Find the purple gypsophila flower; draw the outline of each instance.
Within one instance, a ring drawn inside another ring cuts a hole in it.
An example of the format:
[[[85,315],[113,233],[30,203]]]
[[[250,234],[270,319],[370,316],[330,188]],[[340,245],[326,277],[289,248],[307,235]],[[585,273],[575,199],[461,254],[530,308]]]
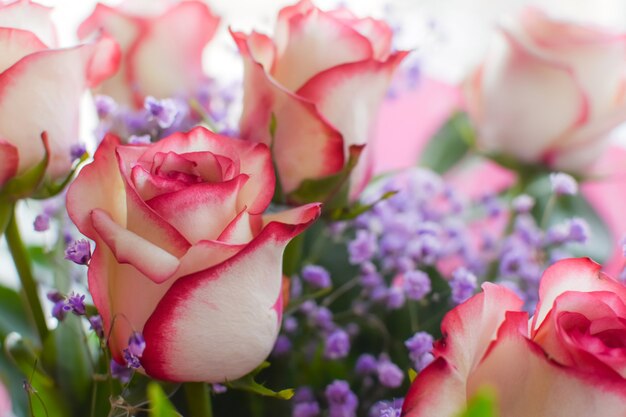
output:
[[[73,161],[76,160],[80,159],[87,151],[86,152],[86,147],[84,144],[80,143],[78,144],[72,145],[70,148],[70,155]]]
[[[363,354],[358,357],[354,370],[356,374],[360,376],[370,375],[376,372],[378,364],[377,359],[373,355],[369,354]]]
[[[52,291],[47,293],[47,299],[54,303],[52,310],[52,316],[56,318],[57,320],[62,321],[65,317],[66,313],[65,306],[65,298],[62,294],[57,291]]]
[[[416,333],[410,338],[405,341],[405,345],[409,351],[409,356],[411,360],[416,361],[420,360],[423,355],[429,353],[432,349],[434,340],[433,336],[428,333],[424,331],[421,331]]]
[[[79,239],[69,244],[66,249],[65,254],[65,259],[69,260],[77,264],[82,265],[87,265],[91,258],[91,254],[90,245],[88,241],[84,239]]]
[[[95,105],[97,112],[99,118],[102,119],[106,118],[114,113],[117,109],[117,104],[114,99],[109,96],[103,95],[96,95],[94,98]]]
[[[292,344],[289,338],[285,335],[279,335],[276,340],[274,347],[272,351],[272,356],[277,357],[283,356],[289,353],[291,349]]]
[[[459,267],[453,273],[453,277],[449,282],[452,292],[452,299],[457,305],[465,301],[471,297],[477,287],[477,278],[473,273],[464,267]]]
[[[328,271],[324,268],[320,266],[316,265],[308,265],[303,268],[301,275],[303,280],[313,287],[321,289],[330,287],[332,285],[330,275]]]
[[[372,234],[365,230],[357,230],[355,239],[350,242],[348,246],[350,264],[359,264],[368,261],[374,256],[377,250],[377,244],[376,237]]]
[[[407,297],[413,300],[420,300],[424,298],[431,290],[431,283],[430,279],[426,273],[422,271],[417,270],[413,271],[409,271],[404,274],[404,278],[403,287]]]
[[[303,402],[295,404],[292,413],[292,417],[317,417],[320,413],[320,409],[319,404],[315,401],[308,402]]]
[[[378,378],[381,384],[386,387],[391,388],[395,388],[399,387],[402,383],[404,378],[404,374],[400,368],[389,360],[383,360],[378,362],[377,368],[377,372]]]
[[[350,350],[350,342],[349,335],[344,330],[340,329],[336,329],[326,337],[325,343],[324,354],[326,358],[334,360],[343,358],[347,356]]]
[[[403,307],[405,303],[405,295],[403,289],[400,287],[395,286],[391,286],[387,291],[386,296],[386,307],[390,310],[395,310],[399,309]]]
[[[103,322],[101,316],[97,315],[93,316],[91,316],[88,320],[90,324],[90,329],[94,331],[99,338],[104,338],[104,333]]]
[[[72,292],[67,298],[64,306],[64,310],[68,312],[70,311],[76,315],[85,315],[86,311],[84,302],[85,298],[85,294],[81,295],[77,293]]]
[[[585,219],[579,218],[572,218],[568,223],[569,232],[568,235],[568,240],[571,242],[581,243],[585,243],[589,239],[590,233],[590,228],[588,224]]]
[[[148,112],[148,120],[156,120],[157,124],[163,129],[167,129],[173,125],[179,112],[179,110],[174,100],[170,99],[163,99],[159,100],[151,96],[146,96],[144,103],[144,107]]]
[[[211,384],[212,392],[216,394],[222,394],[226,392],[227,392],[228,388],[227,387],[223,385],[218,383],[213,383],[215,384]]]
[[[125,384],[129,382],[133,374],[133,370],[126,366],[120,364],[112,358],[110,362],[110,366],[111,376],[116,379]]]
[[[151,136],[147,134],[143,135],[131,135],[128,139],[128,144],[135,145],[146,145],[151,143]]]
[[[325,395],[329,404],[329,412],[328,417],[355,417],[358,404],[357,396],[351,391],[348,382],[341,380],[336,380],[325,388]]]
[[[134,331],[129,338],[128,344],[127,348],[123,349],[123,356],[126,362],[128,368],[138,368],[141,366],[140,359],[145,349],[145,341],[141,333]]]
[[[557,195],[573,195],[577,194],[578,190],[578,183],[571,175],[561,172],[555,173],[550,173],[550,181],[553,193]]]
[[[526,194],[523,194],[518,196],[513,199],[511,205],[514,211],[519,214],[525,213],[529,213],[534,206],[535,202],[534,198]]]
[[[50,219],[48,215],[44,214],[41,214],[37,215],[34,221],[33,226],[34,230],[38,232],[41,232],[49,230],[50,224]]]

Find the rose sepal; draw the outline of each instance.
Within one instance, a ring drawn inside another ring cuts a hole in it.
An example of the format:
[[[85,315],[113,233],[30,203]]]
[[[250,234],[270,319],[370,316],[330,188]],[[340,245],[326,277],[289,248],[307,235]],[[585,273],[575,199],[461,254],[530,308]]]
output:
[[[50,151],[47,133],[43,132],[41,136],[45,151],[44,156],[36,165],[26,171],[21,175],[12,178],[6,182],[0,191],[0,202],[15,202],[20,199],[32,196],[37,190],[43,182],[46,171],[50,161]]]
[[[264,385],[258,383],[255,379],[258,374],[271,366],[270,362],[265,361],[248,374],[234,381],[227,381],[224,385],[231,389],[246,391],[263,396],[283,400],[288,400],[292,398],[295,392],[294,389],[285,389],[278,391],[274,391],[268,388]]]

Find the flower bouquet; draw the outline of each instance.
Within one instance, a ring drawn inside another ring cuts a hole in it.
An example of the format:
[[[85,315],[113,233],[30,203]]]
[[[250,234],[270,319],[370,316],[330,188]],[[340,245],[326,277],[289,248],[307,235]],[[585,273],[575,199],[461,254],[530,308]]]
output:
[[[118,5],[98,4],[79,25],[72,46],[61,43],[50,8],[27,0],[0,2],[0,237],[0,417],[69,416],[413,417],[624,416],[626,404],[626,291],[621,238],[626,228],[620,208],[626,188],[623,164],[626,154],[614,130],[626,120],[626,36],[617,29],[565,19],[552,11],[529,7],[507,14],[492,31],[489,50],[457,84],[434,78],[423,54],[398,42],[407,29],[405,17],[390,5],[375,19],[338,4],[323,8],[305,0],[278,9],[273,31],[242,30],[203,1],[125,1]],[[242,73],[230,82],[202,68],[205,46],[221,42],[229,45],[221,54],[235,59]],[[90,111],[97,119],[85,138],[79,127]]]

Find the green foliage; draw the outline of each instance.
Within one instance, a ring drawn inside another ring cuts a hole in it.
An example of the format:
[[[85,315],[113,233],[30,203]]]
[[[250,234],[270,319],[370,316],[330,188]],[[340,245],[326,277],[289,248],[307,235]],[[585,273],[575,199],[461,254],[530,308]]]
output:
[[[420,156],[419,165],[430,169],[438,173],[442,174],[448,171],[455,165],[464,158],[475,142],[475,134],[468,117],[465,113],[457,112],[452,115],[448,120],[430,140]]]
[[[492,389],[485,388],[481,388],[473,398],[468,403],[467,409],[457,417],[498,417],[496,396]]]
[[[149,417],[168,417],[181,416],[173,405],[161,386],[155,382],[149,382],[147,389],[147,394],[150,406],[149,411]]]
[[[284,400],[288,400],[292,398],[294,394],[294,389],[286,389],[278,391],[274,391],[255,381],[255,377],[262,371],[270,366],[270,363],[266,361],[261,364],[253,371],[247,375],[235,381],[225,383],[228,388],[251,392],[263,396]]]

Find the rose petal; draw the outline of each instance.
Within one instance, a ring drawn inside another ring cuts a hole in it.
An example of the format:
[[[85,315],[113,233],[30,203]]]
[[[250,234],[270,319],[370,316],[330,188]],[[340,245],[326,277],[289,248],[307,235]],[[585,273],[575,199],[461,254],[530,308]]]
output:
[[[217,266],[179,279],[163,298],[145,325],[143,333],[147,344],[142,359],[142,364],[147,373],[153,377],[164,380],[222,382],[239,378],[253,369],[270,353],[279,329],[279,314],[274,308],[281,291],[281,264],[282,254],[287,243],[318,217],[320,211],[319,204],[302,207],[300,217],[309,219],[307,223],[295,224],[271,223],[244,249],[232,258]],[[250,273],[252,265],[257,273]]]
[[[72,161],[69,148],[79,140],[78,123],[77,119],[82,95],[85,89],[115,71],[119,57],[119,51],[109,39],[104,39],[98,42],[67,49],[38,51],[27,56],[0,74],[0,136],[17,147],[20,156],[18,174],[38,163],[44,157],[44,149],[40,141],[36,139],[45,131],[48,135],[51,154],[47,172],[50,178],[55,179],[65,176],[69,173]],[[7,30],[0,28],[0,33]]]
[[[29,54],[47,49],[46,45],[39,40],[35,34],[26,31],[7,28],[0,28],[0,72],[4,71]],[[0,7],[0,11],[4,10]]]
[[[15,28],[33,33],[41,42],[50,47],[57,47],[57,36],[55,27],[51,17],[52,8],[27,0],[18,0],[11,3],[0,6],[0,27]]]
[[[343,142],[341,136],[319,113],[313,104],[285,90],[269,79],[261,65],[252,59],[246,42],[247,37],[240,33],[231,33],[235,40],[244,59],[245,76],[244,85],[244,107],[240,125],[242,137],[248,141],[270,144],[283,190],[287,193],[293,191],[305,179],[320,178],[338,172],[344,165]],[[272,113],[276,119],[276,130],[272,141],[269,130]],[[295,130],[301,133],[294,136]]]
[[[0,140],[0,190],[2,186],[16,174],[19,161],[19,158],[17,148],[10,144],[4,141]]]
[[[178,191],[186,187],[188,184],[180,180],[167,178],[160,176],[153,175],[147,171],[140,165],[135,165],[131,171],[131,180],[133,185],[141,199],[145,201],[160,195]]]
[[[601,272],[601,266],[588,258],[577,258],[558,261],[547,269],[544,273],[539,286],[539,301],[532,322],[531,330],[533,334],[538,330],[549,312],[553,307],[554,303],[558,296],[567,291],[589,292],[596,291],[609,291],[615,293],[622,301],[626,302],[626,287],[622,284],[612,278]]]
[[[373,57],[373,51],[372,46],[367,38],[354,29],[317,8],[311,8],[303,12],[290,15],[287,21],[283,20],[286,14],[279,14],[279,22],[287,28],[286,39],[280,39],[281,34],[278,30],[275,36],[278,56],[275,63],[272,75],[283,87],[290,91],[295,91],[314,75],[320,72],[341,64],[369,59]],[[332,44],[332,48],[327,47]]]
[[[563,367],[547,359],[540,347],[524,337],[519,331],[519,326],[525,323],[525,317],[515,313],[509,316],[498,333],[498,338],[484,359],[468,381],[468,397],[472,396],[479,388],[487,385],[495,390],[501,414],[510,417],[582,417],[597,415],[600,409],[602,417],[623,416],[623,406],[626,399],[626,383],[623,379],[615,380],[608,380],[598,375],[583,373],[571,368]]]

